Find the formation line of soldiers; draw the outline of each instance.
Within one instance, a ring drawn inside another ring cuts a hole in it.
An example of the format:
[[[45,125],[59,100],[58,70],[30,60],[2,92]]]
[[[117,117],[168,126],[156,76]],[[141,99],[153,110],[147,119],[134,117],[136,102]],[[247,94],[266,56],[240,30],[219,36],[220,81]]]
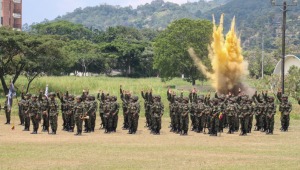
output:
[[[267,134],[273,134],[274,128],[274,116],[276,112],[275,97],[269,96],[267,91],[260,94],[256,92],[253,96],[249,96],[240,91],[237,96],[230,93],[227,95],[218,95],[217,93],[211,98],[210,94],[206,95],[199,95],[195,89],[191,90],[188,96],[183,96],[183,91],[177,96],[175,92],[168,88],[167,93],[167,98],[169,102],[170,117],[171,121],[170,126],[172,132],[182,135],[187,135],[189,128],[189,121],[191,121],[191,130],[200,133],[209,134],[216,137],[218,132],[223,132],[224,128],[228,128],[228,134],[232,134],[240,129],[240,135],[244,136],[251,132],[253,127],[252,123],[255,118],[254,130],[264,132]],[[97,96],[89,95],[89,90],[84,90],[82,94],[76,97],[66,92],[65,94],[52,92],[46,97],[41,90],[40,95],[21,94],[21,99],[18,103],[19,111],[20,125],[24,125],[24,131],[30,131],[30,124],[32,123],[33,129],[32,134],[38,134],[39,124],[42,121],[42,131],[55,135],[59,126],[57,125],[59,113],[61,110],[64,131],[73,132],[76,125],[76,135],[81,135],[83,131],[89,133],[95,131],[97,112],[99,108],[100,125],[100,129],[104,129],[104,133],[112,133],[116,132],[119,117],[118,115],[120,107],[116,96],[111,96],[100,90]],[[152,90],[145,90],[140,93],[144,101],[144,105],[146,121],[145,127],[149,129],[151,134],[159,135],[161,128],[161,119],[164,113],[164,106],[161,100],[161,96],[152,94]],[[125,90],[120,85],[120,98],[122,102],[122,107],[124,120],[122,130],[128,130],[129,135],[137,133],[139,119],[141,108],[139,101],[139,97]],[[281,131],[288,131],[290,118],[290,114],[292,110],[292,106],[286,95],[282,95],[281,89],[277,91],[277,97],[280,103],[279,110],[281,113]],[[3,108],[5,111],[7,120],[6,124],[10,124],[10,114],[11,110],[7,107],[7,100]],[[99,99],[99,107],[97,101]]]

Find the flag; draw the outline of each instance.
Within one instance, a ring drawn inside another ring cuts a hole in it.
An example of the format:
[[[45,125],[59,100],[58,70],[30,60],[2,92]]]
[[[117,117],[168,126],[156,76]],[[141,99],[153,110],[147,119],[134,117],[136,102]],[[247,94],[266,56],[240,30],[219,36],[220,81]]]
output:
[[[222,120],[223,119],[223,115],[222,111],[219,115],[219,120]]]
[[[12,107],[13,101],[13,97],[16,96],[16,93],[13,83],[11,83],[9,89],[9,91],[7,97],[8,97],[7,101],[7,105],[10,109]]]
[[[44,94],[48,99],[48,85],[47,85],[45,90],[45,94]]]

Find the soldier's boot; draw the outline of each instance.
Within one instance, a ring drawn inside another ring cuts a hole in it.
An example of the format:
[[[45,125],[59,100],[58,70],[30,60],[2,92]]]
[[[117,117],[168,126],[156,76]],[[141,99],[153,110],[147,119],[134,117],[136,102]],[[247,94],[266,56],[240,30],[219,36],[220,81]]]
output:
[[[227,133],[227,134],[231,134],[231,130],[230,129]]]
[[[160,135],[160,130],[157,130],[157,135]]]
[[[244,135],[244,131],[242,129],[239,135],[239,136],[243,136]]]
[[[133,133],[131,129],[130,128],[128,134],[132,134]]]
[[[185,130],[183,135],[186,136],[188,135],[187,130]]]
[[[69,131],[70,132],[74,132],[74,128],[72,126]]]

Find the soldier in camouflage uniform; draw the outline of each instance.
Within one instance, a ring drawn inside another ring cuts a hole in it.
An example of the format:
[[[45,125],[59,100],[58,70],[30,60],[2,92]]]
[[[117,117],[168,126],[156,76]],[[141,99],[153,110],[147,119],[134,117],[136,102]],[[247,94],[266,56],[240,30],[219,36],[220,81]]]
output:
[[[292,104],[288,101],[288,97],[287,95],[283,95],[281,94],[283,93],[279,92],[278,91],[277,96],[280,102],[279,110],[281,113],[281,131],[285,132],[289,131],[288,130],[290,119],[290,114],[292,110]]]
[[[129,134],[135,134],[137,130],[138,126],[138,122],[140,110],[140,105],[138,101],[138,96],[133,96],[131,99],[131,101],[128,105],[127,112],[129,124]]]
[[[219,105],[219,100],[216,98],[215,97],[212,101],[213,103],[210,118],[211,116],[210,121],[210,133],[209,131],[210,136],[217,136],[217,134],[219,130],[219,115],[221,111],[221,107]]]
[[[6,99],[4,104],[4,108],[3,108],[5,112],[6,118],[6,123],[4,124],[10,124],[11,114],[11,106],[8,106],[8,96],[6,96]]]
[[[89,95],[85,95],[85,93],[83,93],[82,98],[83,99],[84,97],[84,100],[82,102],[84,106],[85,113],[84,114],[85,119],[84,120],[84,133],[90,133],[91,131],[91,123],[88,111],[90,107],[90,97]]]
[[[176,95],[174,92],[173,94],[170,88],[168,88],[167,93],[167,98],[169,102],[170,119],[171,120],[170,127],[170,129],[171,127],[170,132],[174,132],[176,128],[175,121],[176,117],[175,119],[176,115],[175,108],[176,103],[175,105],[175,99]]]
[[[249,120],[249,116],[251,111],[251,107],[247,102],[248,98],[244,99],[242,99],[241,104],[239,106],[239,113],[240,111],[239,116],[240,120],[241,130],[240,136],[245,136],[247,135],[249,124],[248,126]]]
[[[97,101],[96,101],[94,96],[90,96],[88,97],[89,103],[89,110],[87,112],[88,117],[89,115],[90,124],[89,131],[94,132],[96,120],[96,113],[98,108],[98,104]]]
[[[50,124],[52,131],[53,132],[49,133],[55,135],[57,130],[58,118],[58,111],[59,107],[57,102],[55,98],[55,94],[56,93],[53,92],[49,93],[49,118]],[[66,110],[68,109],[66,108],[65,108]]]
[[[76,104],[75,102],[73,110],[75,117],[75,121],[77,129],[77,132],[78,133],[74,134],[78,136],[82,134],[82,127],[84,116],[85,111],[84,110],[84,105],[83,105],[81,96],[77,96],[76,99]]]
[[[42,127],[43,127],[42,131],[44,132],[48,131],[49,133],[49,103],[47,98],[48,97],[43,94],[43,91],[40,91],[39,97],[39,101],[40,103],[42,116],[43,122]]]
[[[174,102],[175,100],[173,107],[172,105],[174,112],[174,125],[171,125],[175,127],[174,128],[173,132],[178,134],[179,133],[181,132],[180,127],[180,118],[181,114],[180,110],[181,102],[181,98],[177,96],[174,97]]]
[[[162,102],[161,101],[161,97],[159,96],[155,96],[154,98],[154,102],[151,108],[151,113],[153,120],[152,118],[153,128],[153,134],[158,135],[160,134],[161,124],[161,117],[163,116],[164,110],[164,106]]]
[[[249,104],[250,108],[249,120],[248,125],[248,129],[247,133],[251,133],[253,125],[253,117],[255,113],[255,106],[251,103],[253,103],[253,100],[252,99],[248,99],[247,103]]]
[[[231,97],[228,101],[228,103],[225,110],[228,118],[228,121],[229,129],[227,133],[229,134],[233,134],[235,131],[235,127],[234,122],[235,124],[235,118],[237,115],[238,110],[237,105],[238,104],[234,103],[234,99],[232,98]]]
[[[24,101],[24,99],[21,99],[18,103],[18,110],[20,122],[19,126],[20,125],[24,125],[24,113],[22,109],[22,104]]]
[[[61,97],[60,93],[57,93],[57,97],[60,99],[61,103],[62,118],[63,120],[63,130],[68,131],[67,126],[68,126],[67,124],[66,115],[67,117],[68,108],[67,103],[68,105],[68,100],[69,96],[68,91],[62,96]]]
[[[37,97],[36,95],[32,95],[32,99],[29,104],[28,110],[26,111],[29,115],[31,119],[33,126],[33,132],[30,134],[37,134],[38,129],[39,127],[39,123],[41,119],[40,105],[38,101],[37,102]]]
[[[225,114],[226,102],[227,102],[226,99],[225,95],[221,94],[219,97],[217,93],[215,93],[215,99],[216,97],[219,101],[218,103],[219,105],[221,110],[220,112],[221,116],[219,118],[219,131],[222,132],[223,132],[223,130],[225,122],[226,112]]]
[[[205,114],[204,112],[206,108],[206,106],[204,102],[204,96],[202,95],[198,97],[196,106],[194,106],[195,110],[195,128],[197,133],[202,133],[203,131],[204,121],[206,121],[202,119],[205,119]]]
[[[24,124],[25,124],[23,132],[24,131],[30,131],[30,116],[28,112],[29,107],[30,103],[31,94],[27,94],[24,96],[22,92],[22,101],[21,105],[23,114],[24,116]]]
[[[266,105],[264,100],[262,96],[261,95],[257,95],[257,93],[256,91],[253,97],[253,101],[255,102],[255,117],[256,123],[255,125],[256,127],[254,131],[259,131],[263,129],[264,127],[264,122],[262,116],[264,115],[265,111],[265,105]]]
[[[111,104],[111,100],[110,102],[111,97],[110,96],[106,96],[106,100],[103,106],[104,114],[103,113],[104,121],[105,133],[110,133],[110,130],[108,124],[111,118],[110,114]]]
[[[101,121],[100,125],[100,129],[103,128],[105,128],[104,123],[105,119],[104,121],[104,108],[106,97],[104,93],[102,92],[100,96],[100,91],[97,96],[97,100],[98,99],[100,103],[99,104],[99,116]]]
[[[189,99],[188,97],[184,97],[183,100],[183,102],[180,107],[181,116],[180,117],[180,126],[181,134],[179,135],[188,135],[189,119],[190,106],[189,105]]]
[[[118,101],[117,103],[117,98],[116,96],[112,96],[111,99],[110,109],[110,113],[109,126],[110,132],[116,132],[116,129],[118,124],[118,120],[119,106],[120,108]]]
[[[191,103],[190,107],[190,111],[191,127],[192,127],[191,131],[197,130],[196,129],[196,124],[195,111],[197,104],[197,92],[195,88],[190,92],[189,97],[190,103]]]
[[[127,112],[128,114],[127,108],[128,110],[128,104],[130,103],[131,95],[129,92],[124,92],[126,91],[122,90],[122,85],[120,85],[120,97],[122,101],[122,105],[123,113],[124,121],[122,129],[125,130],[127,130],[129,127],[129,120],[128,116]]]
[[[146,116],[146,127],[151,127],[151,122],[150,107],[150,102],[151,104],[150,97],[150,93],[152,92],[148,91],[150,92],[146,91],[147,92],[141,91],[141,95],[144,100],[145,118]]]
[[[273,134],[274,126],[274,116],[276,113],[276,106],[274,102],[274,97],[269,97],[268,99],[268,103],[266,105],[266,134]]]
[[[73,95],[69,95],[68,103],[68,107],[67,116],[66,118],[68,126],[69,132],[74,132],[75,122],[74,106],[75,106],[74,96]]]

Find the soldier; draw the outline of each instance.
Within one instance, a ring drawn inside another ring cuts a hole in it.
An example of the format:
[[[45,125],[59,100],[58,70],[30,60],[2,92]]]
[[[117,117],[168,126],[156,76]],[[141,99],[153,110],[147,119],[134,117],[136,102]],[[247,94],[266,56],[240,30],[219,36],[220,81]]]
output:
[[[255,119],[256,121],[255,126],[256,126],[254,131],[259,131],[264,128],[263,116],[265,111],[265,102],[262,96],[261,95],[257,95],[257,93],[256,91],[253,97],[253,101],[255,102]]]
[[[179,135],[184,135],[184,136],[188,135],[189,120],[189,116],[190,108],[188,101],[189,103],[189,99],[188,97],[184,97],[183,99],[183,103],[182,103],[180,108],[181,110],[180,124],[181,128],[180,126],[181,134]]]
[[[41,92],[40,90],[39,98],[39,102],[40,102],[42,117],[43,121],[42,128],[43,126],[42,132],[44,132],[48,131],[49,134],[49,104],[47,96],[44,95],[42,90]]]
[[[75,120],[76,125],[77,129],[77,133],[74,135],[79,136],[82,134],[82,125],[84,117],[84,105],[83,105],[81,96],[77,96],[76,98],[76,102],[73,109],[74,110]]]
[[[122,129],[125,130],[127,130],[129,127],[129,119],[127,113],[128,105],[130,102],[131,94],[129,92],[125,92],[122,88],[122,85],[120,85],[120,96],[122,101],[122,105],[123,113],[124,121]]]
[[[24,101],[24,99],[21,99],[18,103],[18,110],[20,122],[19,126],[20,125],[24,126],[24,121],[25,117],[24,119],[24,113],[22,109],[22,104]]]
[[[209,131],[210,136],[217,136],[217,134],[219,130],[219,115],[221,111],[221,107],[219,105],[219,100],[215,98],[211,101],[213,102],[210,121],[210,133]]]
[[[110,130],[112,132],[116,132],[117,124],[118,124],[118,120],[119,106],[120,108],[118,101],[117,103],[117,98],[116,96],[112,96],[111,99],[110,112],[110,116],[111,116],[109,124]]]
[[[137,130],[138,126],[138,122],[140,110],[140,105],[138,101],[138,96],[132,96],[131,99],[130,104],[129,102],[127,112],[126,114],[128,115],[129,127],[129,134],[135,134]]]
[[[160,135],[161,123],[161,117],[163,116],[164,110],[164,106],[162,102],[161,101],[161,97],[159,96],[155,96],[154,98],[154,102],[151,108],[151,114],[153,118],[152,121],[153,119],[153,130],[152,128],[153,132],[152,133],[156,135]]]
[[[104,123],[105,119],[104,121],[104,108],[106,97],[104,93],[102,91],[100,96],[100,90],[97,96],[97,99],[100,101],[99,106],[99,114],[101,122],[100,125],[100,129],[103,128],[105,128]]]
[[[109,124],[111,117],[110,113],[111,109],[111,103],[110,98],[112,97],[108,96],[107,95],[106,100],[103,107],[104,111],[103,118],[104,116],[104,124],[103,124],[105,128],[105,133],[110,133],[111,127],[109,127]]]
[[[205,120],[204,116],[205,118],[204,114],[205,114],[204,112],[206,108],[206,106],[204,102],[204,96],[202,95],[200,96],[199,96],[197,100],[197,104],[195,106],[195,128],[197,133],[202,133],[203,131],[204,122],[203,117]]]
[[[195,109],[197,105],[197,92],[195,88],[192,90],[191,91],[189,95],[189,99],[191,104],[190,111],[191,127],[192,127],[191,131],[197,130],[196,129],[196,122],[195,113]]]
[[[235,130],[235,124],[234,126],[235,120],[235,118],[238,110],[237,109],[237,105],[231,97],[228,101],[228,103],[225,110],[227,114],[228,120],[229,129],[227,133],[229,134],[233,134]]]
[[[96,114],[98,106],[98,105],[97,101],[96,101],[94,96],[90,96],[88,97],[89,103],[89,110],[87,112],[88,117],[89,115],[90,124],[89,131],[94,132],[96,119]]]
[[[90,97],[89,95],[85,95],[86,93],[85,91],[82,96],[82,99],[84,99],[82,103],[83,103],[84,107],[84,109],[86,112],[84,114],[85,119],[84,120],[84,124],[85,130],[84,128],[84,133],[90,133],[91,131],[91,122],[88,111],[90,108],[91,107],[90,102]]]
[[[9,98],[8,100],[8,95],[6,95],[6,98],[3,109],[4,109],[6,117],[6,123],[4,124],[10,124],[11,114],[11,106],[8,106],[8,102]]]
[[[68,107],[67,116],[66,118],[68,126],[69,132],[74,132],[75,122],[74,108],[75,104],[74,97],[73,95],[69,95],[68,103]]]
[[[176,114],[174,109],[175,103],[175,98],[176,94],[171,92],[173,91],[169,88],[171,87],[168,87],[167,94],[167,98],[169,102],[170,119],[171,120],[170,125],[170,132],[174,132],[174,129],[176,129],[175,124],[175,118]]]
[[[30,102],[31,94],[28,93],[24,96],[22,92],[22,100],[23,100],[21,105],[23,114],[24,116],[24,130],[22,131],[30,131],[30,116],[28,112],[27,112],[29,108]]]
[[[269,97],[268,99],[268,103],[266,105],[266,125],[267,123],[266,128],[266,134],[273,134],[274,126],[274,116],[276,113],[276,106],[274,102],[274,97]]]
[[[243,98],[239,107],[239,113],[240,111],[239,116],[240,120],[241,130],[240,136],[245,136],[247,135],[249,124],[248,126],[249,120],[249,116],[251,111],[251,107],[250,106],[247,102],[248,98],[244,99]]]
[[[58,111],[59,107],[57,102],[55,98],[55,94],[56,93],[52,92],[50,93],[49,94],[49,99],[50,97],[49,104],[49,120],[52,131],[52,132],[48,134],[50,134],[55,135],[57,130],[58,115]],[[67,108],[63,108],[66,110],[64,110],[64,114],[66,114],[65,116],[67,115]],[[65,122],[65,126],[67,123],[68,122]],[[66,103],[64,106],[66,107]],[[63,117],[65,118],[67,117]],[[65,128],[67,128],[66,126]]]
[[[150,111],[149,102],[150,102],[149,100],[149,96],[150,92],[146,91],[147,92],[141,91],[141,95],[144,100],[145,118],[146,116],[146,126],[144,127],[150,127],[151,123],[150,124],[151,120]]]
[[[253,104],[252,106],[253,100],[252,99],[248,99],[247,103],[249,104],[250,108],[249,120],[248,125],[248,132],[246,133],[251,133],[253,124],[253,117],[255,113],[254,110],[255,112],[255,108]]]
[[[62,118],[63,120],[63,130],[68,131],[67,126],[66,119],[68,108],[67,103],[68,105],[68,101],[69,95],[68,90],[62,97],[59,92],[58,94],[57,92],[57,97],[60,99],[61,103]]]
[[[30,134],[37,134],[38,129],[39,127],[39,123],[41,119],[40,105],[38,101],[37,102],[37,97],[36,95],[32,95],[32,99],[29,104],[28,110],[26,111],[29,115],[32,121],[33,127],[33,132]]]
[[[225,102],[226,104],[226,99],[225,95],[221,94],[219,97],[216,91],[215,95],[215,99],[216,97],[219,101],[218,103],[220,107],[221,111],[220,110],[219,125],[219,131],[222,132],[223,132],[224,124],[226,123],[225,120],[226,115],[225,110],[226,106]]]
[[[288,131],[289,124],[290,118],[290,114],[292,110],[292,105],[288,100],[288,96],[286,95],[282,95],[279,91],[277,95],[280,102],[280,105],[279,110],[281,113],[281,131],[286,132]]]

